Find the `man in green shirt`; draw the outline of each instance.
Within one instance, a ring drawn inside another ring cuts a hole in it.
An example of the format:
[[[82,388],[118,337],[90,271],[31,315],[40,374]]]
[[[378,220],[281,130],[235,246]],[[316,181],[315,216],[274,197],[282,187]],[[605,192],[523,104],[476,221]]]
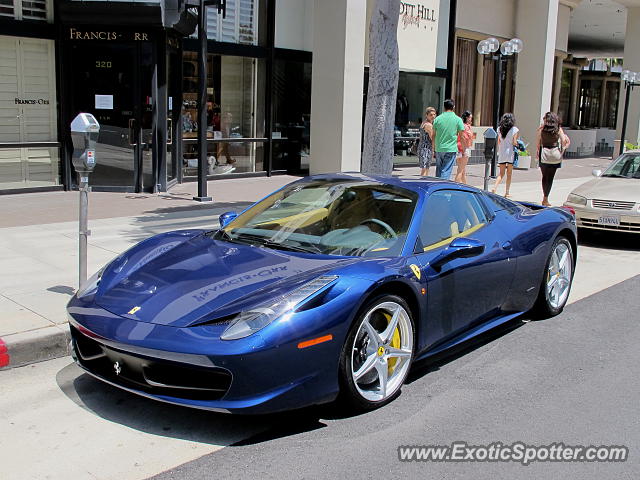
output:
[[[455,114],[453,110],[455,105],[453,100],[447,99],[444,103],[444,112],[435,119],[433,126],[435,147],[436,171],[436,177],[446,179],[450,178],[455,161],[458,148],[458,133],[464,130],[464,125],[461,118]]]

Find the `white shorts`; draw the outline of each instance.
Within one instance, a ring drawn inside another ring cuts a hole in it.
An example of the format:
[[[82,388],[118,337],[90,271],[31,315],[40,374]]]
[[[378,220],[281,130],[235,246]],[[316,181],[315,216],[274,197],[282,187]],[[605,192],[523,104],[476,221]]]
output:
[[[465,149],[464,153],[460,152],[457,152],[456,157],[456,159],[461,158],[464,156],[468,157],[468,159],[471,155],[471,148],[466,148],[468,149]]]

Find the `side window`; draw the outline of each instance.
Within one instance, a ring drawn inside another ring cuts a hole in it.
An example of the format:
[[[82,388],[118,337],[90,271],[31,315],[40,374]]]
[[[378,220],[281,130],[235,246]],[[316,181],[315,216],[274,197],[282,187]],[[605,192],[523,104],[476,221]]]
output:
[[[470,192],[455,190],[441,190],[433,193],[429,196],[421,224],[420,237],[425,251],[443,246],[450,242],[453,238],[469,234],[485,225],[488,221],[486,214],[476,195]]]

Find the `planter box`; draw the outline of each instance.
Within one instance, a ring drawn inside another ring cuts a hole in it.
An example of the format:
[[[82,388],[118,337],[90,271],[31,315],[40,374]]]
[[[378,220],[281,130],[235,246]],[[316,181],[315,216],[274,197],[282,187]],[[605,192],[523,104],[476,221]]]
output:
[[[532,161],[532,157],[530,156],[519,156],[518,162],[518,166],[513,168],[520,170],[527,170],[531,168],[535,168],[535,165],[533,165],[534,161]]]

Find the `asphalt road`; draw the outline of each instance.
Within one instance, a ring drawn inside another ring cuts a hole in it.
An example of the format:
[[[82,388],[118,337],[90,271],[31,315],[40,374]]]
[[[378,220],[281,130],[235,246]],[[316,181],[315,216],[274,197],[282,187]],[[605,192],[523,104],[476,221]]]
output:
[[[571,303],[560,316],[545,321],[527,322],[519,320],[452,355],[415,366],[398,399],[380,410],[357,416],[346,416],[332,408],[320,407],[275,416],[245,417],[210,413],[159,403],[110,387],[85,374],[68,357],[0,372],[0,476],[1,480],[82,479],[119,480],[161,479],[306,478],[471,478],[476,479],[579,478],[610,479],[640,478],[640,367],[638,295],[640,284],[640,261],[637,240],[629,236],[581,235],[578,266]],[[455,441],[481,444],[522,442],[543,445],[561,441],[566,445],[627,445],[631,451],[627,463],[541,463],[524,466],[514,463],[399,463],[398,445],[448,445]]]
[[[640,275],[568,306],[560,316],[544,321],[513,323],[512,330],[487,338],[480,344],[438,361],[417,365],[398,399],[381,409],[355,417],[341,417],[331,410],[318,408],[270,418],[268,430],[152,478],[159,479],[264,478],[401,478],[546,479],[563,478],[640,479],[640,361],[640,315],[637,310]],[[627,445],[631,457],[624,463],[538,463],[525,466],[515,463],[406,463],[398,461],[397,446],[402,445],[447,445],[455,441],[465,441],[475,446],[499,441],[506,445],[516,441],[539,445],[562,442],[566,445]],[[212,417],[210,427],[216,429],[216,417]]]

